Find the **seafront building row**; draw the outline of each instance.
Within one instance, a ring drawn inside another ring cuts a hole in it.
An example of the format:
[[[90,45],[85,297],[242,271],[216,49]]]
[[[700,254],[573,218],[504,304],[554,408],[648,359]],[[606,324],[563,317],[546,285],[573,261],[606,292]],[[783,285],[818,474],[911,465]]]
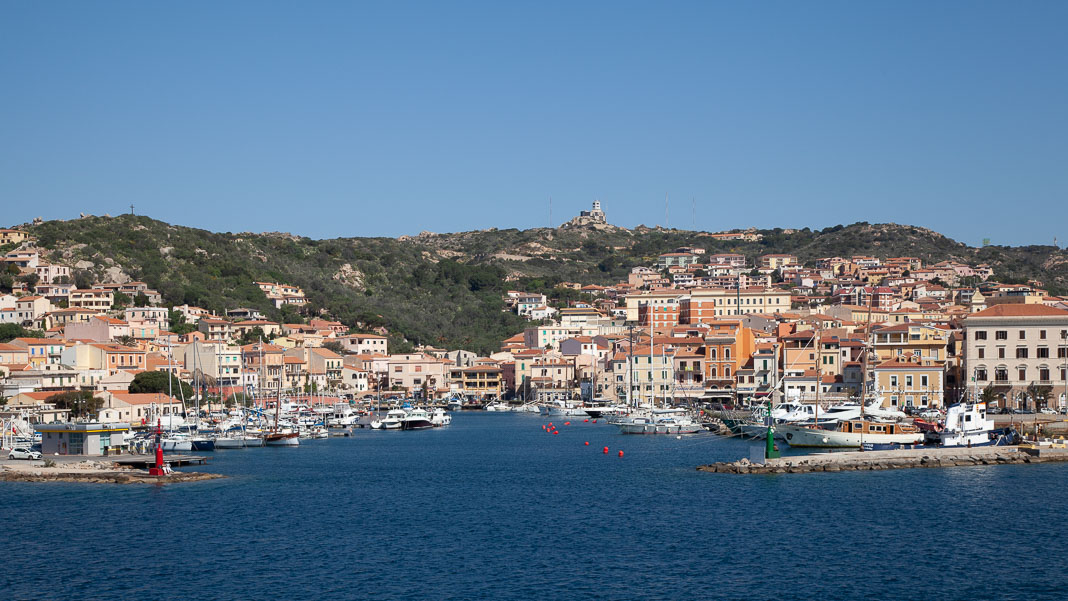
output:
[[[703,248],[675,248],[658,256],[652,265],[633,268],[627,279],[610,286],[564,282],[584,299],[560,305],[540,292],[509,291],[502,299],[506,308],[532,321],[528,327],[503,341],[499,350],[488,355],[423,346],[404,354],[389,353],[387,332],[356,332],[347,324],[313,317],[306,323],[274,323],[253,309],[234,308],[220,315],[189,305],[162,307],[159,294],[140,282],[97,282],[83,290],[69,283],[70,267],[47,262],[27,239],[2,259],[23,274],[37,276],[32,291],[23,278],[12,292],[0,294],[0,323],[15,323],[44,332],[44,338],[17,338],[0,345],[0,394],[8,400],[4,414],[42,422],[65,417],[49,399],[63,391],[90,390],[102,400],[104,410],[136,422],[138,401],[170,408],[183,399],[136,397],[128,389],[139,372],[164,371],[183,381],[205,383],[211,394],[228,399],[273,397],[283,392],[328,392],[353,398],[389,396],[434,399],[454,397],[545,401],[576,397],[670,404],[753,402],[779,392],[786,399],[833,402],[863,394],[876,395],[886,407],[942,407],[971,393],[1009,408],[1068,408],[1068,299],[1048,295],[1040,283],[1001,284],[989,266],[942,262],[930,266],[913,257],[826,257],[806,266],[793,255],[708,254]],[[255,282],[274,305],[306,306],[303,290],[283,283]],[[170,331],[175,316],[196,329],[180,335]],[[604,220],[597,206],[584,220]]]

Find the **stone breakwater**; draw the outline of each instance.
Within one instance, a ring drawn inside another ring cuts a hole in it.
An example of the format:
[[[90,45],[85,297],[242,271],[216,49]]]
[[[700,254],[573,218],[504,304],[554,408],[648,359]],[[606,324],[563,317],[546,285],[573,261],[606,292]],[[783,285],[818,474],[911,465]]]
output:
[[[174,472],[166,476],[152,476],[145,470],[122,468],[111,463],[86,461],[76,464],[68,464],[57,466],[45,466],[30,464],[15,466],[5,466],[0,473],[0,481],[7,482],[69,482],[130,484],[147,483],[153,484],[193,482],[222,478],[222,475],[199,472]]]
[[[753,462],[746,458],[737,461],[698,466],[697,471],[737,474],[764,474],[863,471],[897,469],[1040,463],[1047,462],[1068,461],[1068,449],[1012,447],[939,448],[889,451],[819,453],[770,459],[763,463]]]

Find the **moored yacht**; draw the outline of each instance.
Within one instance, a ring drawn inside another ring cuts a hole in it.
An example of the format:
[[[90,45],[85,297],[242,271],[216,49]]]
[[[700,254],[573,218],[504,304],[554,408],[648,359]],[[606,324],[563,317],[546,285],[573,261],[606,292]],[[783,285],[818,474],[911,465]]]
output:
[[[401,421],[401,429],[406,430],[413,430],[431,428],[433,424],[426,410],[418,408],[413,408],[406,411],[406,415]]]
[[[615,424],[620,428],[620,432],[624,434],[690,434],[699,432],[704,429],[702,425],[693,419],[683,409],[655,409],[651,413],[622,419]]]
[[[886,422],[857,419],[840,422],[836,430],[798,425],[779,425],[777,430],[791,447],[808,448],[857,448],[884,445],[903,445],[921,443],[924,438],[924,433],[911,424],[899,422]]]

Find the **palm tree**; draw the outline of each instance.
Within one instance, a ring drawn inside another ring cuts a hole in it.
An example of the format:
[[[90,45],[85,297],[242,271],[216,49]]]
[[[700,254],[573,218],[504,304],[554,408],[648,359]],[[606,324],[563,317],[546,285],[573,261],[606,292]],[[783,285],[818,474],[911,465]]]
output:
[[[988,384],[981,392],[979,396],[979,400],[980,400],[988,405],[990,405],[994,403],[998,400],[998,396],[994,388],[993,384]]]

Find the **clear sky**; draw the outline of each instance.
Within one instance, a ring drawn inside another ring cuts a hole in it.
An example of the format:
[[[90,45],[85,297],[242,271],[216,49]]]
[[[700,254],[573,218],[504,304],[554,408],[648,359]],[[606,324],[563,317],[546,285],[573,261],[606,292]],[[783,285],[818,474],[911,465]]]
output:
[[[665,224],[665,194],[669,194],[671,226],[693,226],[706,230],[746,227],[822,227],[861,220],[925,225],[963,241],[1012,244],[1068,242],[1068,2],[852,2],[275,2],[2,2],[0,10],[0,224],[128,211],[218,231],[289,231],[314,237],[386,235],[548,225],[550,196],[556,225],[600,198],[612,224]]]

